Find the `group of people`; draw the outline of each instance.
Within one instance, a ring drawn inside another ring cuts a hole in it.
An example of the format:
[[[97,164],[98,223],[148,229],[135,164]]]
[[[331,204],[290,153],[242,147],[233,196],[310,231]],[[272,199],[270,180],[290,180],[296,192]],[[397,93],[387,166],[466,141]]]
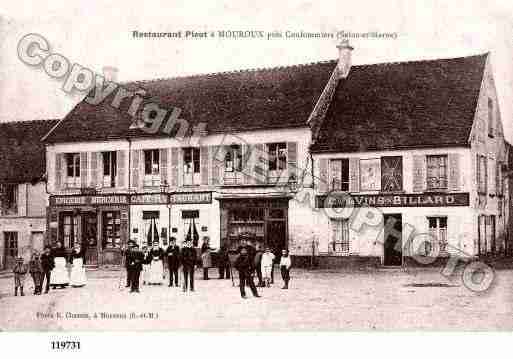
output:
[[[43,284],[45,284],[44,294],[48,293],[51,286],[54,290],[57,286],[63,288],[68,285],[75,287],[80,287],[86,285],[85,260],[84,252],[80,245],[76,245],[69,257],[59,241],[56,247],[45,246],[42,253],[36,250],[32,254],[28,263],[25,263],[23,257],[18,256],[13,270],[14,276],[14,295],[17,296],[19,291],[20,296],[25,296],[24,287],[27,272],[31,275],[33,282],[34,290],[33,295],[39,295],[43,294]],[[71,273],[68,272],[67,263],[71,263]]]
[[[127,272],[127,278],[126,287],[130,288],[130,293],[136,293],[140,291],[141,273],[143,285],[164,284],[164,262],[166,260],[169,274],[169,287],[179,287],[179,268],[182,267],[183,279],[182,288],[183,292],[194,291],[194,272],[197,262],[201,259],[204,280],[209,280],[209,269],[212,265],[211,250],[209,246],[208,238],[204,238],[199,258],[191,240],[184,242],[182,248],[177,246],[176,240],[173,236],[166,251],[159,247],[159,243],[155,242],[151,248],[145,247],[141,248],[135,241],[129,241],[128,248],[125,253],[125,265]],[[228,250],[224,244],[217,254],[217,264],[219,272],[219,279],[233,279],[232,267],[239,272],[239,284],[241,297],[246,299],[245,287],[249,286],[254,296],[259,297],[256,287],[270,287],[274,282],[274,265],[276,258],[269,248],[262,250],[260,246],[256,248],[248,243],[243,243],[238,249]],[[288,289],[290,277],[291,260],[287,250],[283,250],[280,259],[280,270],[284,284],[282,289]],[[254,282],[253,277],[256,272],[258,280],[258,286]]]

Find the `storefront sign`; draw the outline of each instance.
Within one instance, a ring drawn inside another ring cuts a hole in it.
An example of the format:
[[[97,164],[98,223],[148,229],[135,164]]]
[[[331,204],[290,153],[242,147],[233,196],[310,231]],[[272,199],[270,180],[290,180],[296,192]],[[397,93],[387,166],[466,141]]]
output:
[[[167,204],[168,202],[168,196],[165,194],[158,193],[154,194],[145,194],[131,195],[130,198],[130,203],[133,204]]]
[[[126,195],[106,195],[104,196],[54,196],[50,197],[50,204],[54,206],[74,206],[97,205],[113,205],[128,204],[128,199]]]
[[[212,202],[212,192],[192,192],[190,193],[179,193],[171,194],[169,199],[171,204],[208,204]]]
[[[469,206],[469,193],[454,193],[412,194],[358,195],[339,193],[333,193],[329,195],[321,195],[316,197],[316,208],[332,208],[355,207],[369,206],[370,207],[436,207],[459,206]]]

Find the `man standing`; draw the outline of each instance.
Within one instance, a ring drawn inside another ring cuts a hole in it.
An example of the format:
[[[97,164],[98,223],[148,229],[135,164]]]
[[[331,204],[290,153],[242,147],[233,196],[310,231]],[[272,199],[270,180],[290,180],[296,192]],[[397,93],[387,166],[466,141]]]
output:
[[[131,272],[129,268],[129,259],[131,255],[131,253],[135,244],[135,242],[131,240],[127,243],[128,248],[125,251],[125,258],[126,278],[126,288],[131,287]]]
[[[259,296],[252,277],[254,259],[249,257],[247,248],[242,248],[239,256],[235,262],[235,267],[239,272],[239,284],[241,297],[246,300],[245,285],[248,284],[252,292],[253,296],[258,298]]]
[[[129,252],[127,260],[127,266],[129,273],[131,288],[130,292],[139,292],[139,284],[140,274],[142,270],[142,266],[144,261],[144,256],[142,252],[137,244],[135,244],[130,252]]]
[[[288,289],[288,287],[290,279],[290,275],[291,259],[288,253],[288,250],[283,249],[282,254],[280,261],[280,265],[281,275],[284,282],[284,287],[283,285],[282,289]]]
[[[51,247],[47,244],[44,249],[43,253],[41,256],[41,263],[43,271],[41,282],[41,286],[45,280],[46,278],[45,292],[43,293],[47,294],[49,292],[50,286],[51,276],[51,272],[55,266],[54,262],[54,258],[51,253]]]
[[[223,243],[220,248],[218,254],[218,261],[219,279],[230,279],[229,261],[228,252],[226,245],[226,244]]]
[[[193,244],[192,240],[187,240],[189,241],[185,241],[181,252],[181,256],[183,272],[184,277],[183,280],[183,291],[185,292],[189,289],[190,291],[194,291],[194,268],[197,260],[196,255],[196,251],[194,247],[193,249]]]
[[[179,286],[178,277],[178,270],[180,263],[179,258],[180,254],[180,250],[176,243],[176,238],[172,237],[170,239],[170,243],[166,251],[167,260],[169,273],[169,287],[173,287],[173,277],[176,288]]]

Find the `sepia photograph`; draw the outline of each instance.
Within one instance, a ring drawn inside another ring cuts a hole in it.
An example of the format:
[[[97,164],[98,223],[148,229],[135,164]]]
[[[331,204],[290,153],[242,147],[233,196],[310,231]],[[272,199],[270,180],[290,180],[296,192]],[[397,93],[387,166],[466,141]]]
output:
[[[0,5],[0,334],[56,332],[56,339],[74,332],[247,332],[511,332],[513,328],[513,5],[507,2],[455,1],[414,2],[395,0],[385,2],[231,2],[201,3],[174,1],[61,2],[41,3],[20,1]],[[51,351],[80,350],[80,341],[52,340]]]

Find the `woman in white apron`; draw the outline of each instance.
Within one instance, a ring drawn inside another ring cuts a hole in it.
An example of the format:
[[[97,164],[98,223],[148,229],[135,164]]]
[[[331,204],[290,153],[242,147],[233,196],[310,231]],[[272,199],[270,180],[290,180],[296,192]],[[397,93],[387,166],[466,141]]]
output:
[[[67,257],[65,249],[62,246],[62,242],[57,242],[57,247],[53,251],[54,262],[55,266],[51,272],[51,279],[50,284],[54,290],[57,286],[63,288],[69,284],[69,276],[66,257]]]
[[[161,285],[163,282],[164,276],[163,257],[164,253],[162,248],[159,247],[159,243],[155,242],[150,252],[151,264],[150,263],[149,273],[148,284],[156,284]]]
[[[85,286],[87,281],[85,269],[85,251],[83,251],[80,245],[76,245],[73,251],[71,256],[72,266],[70,279],[70,283],[72,287],[80,287]]]

